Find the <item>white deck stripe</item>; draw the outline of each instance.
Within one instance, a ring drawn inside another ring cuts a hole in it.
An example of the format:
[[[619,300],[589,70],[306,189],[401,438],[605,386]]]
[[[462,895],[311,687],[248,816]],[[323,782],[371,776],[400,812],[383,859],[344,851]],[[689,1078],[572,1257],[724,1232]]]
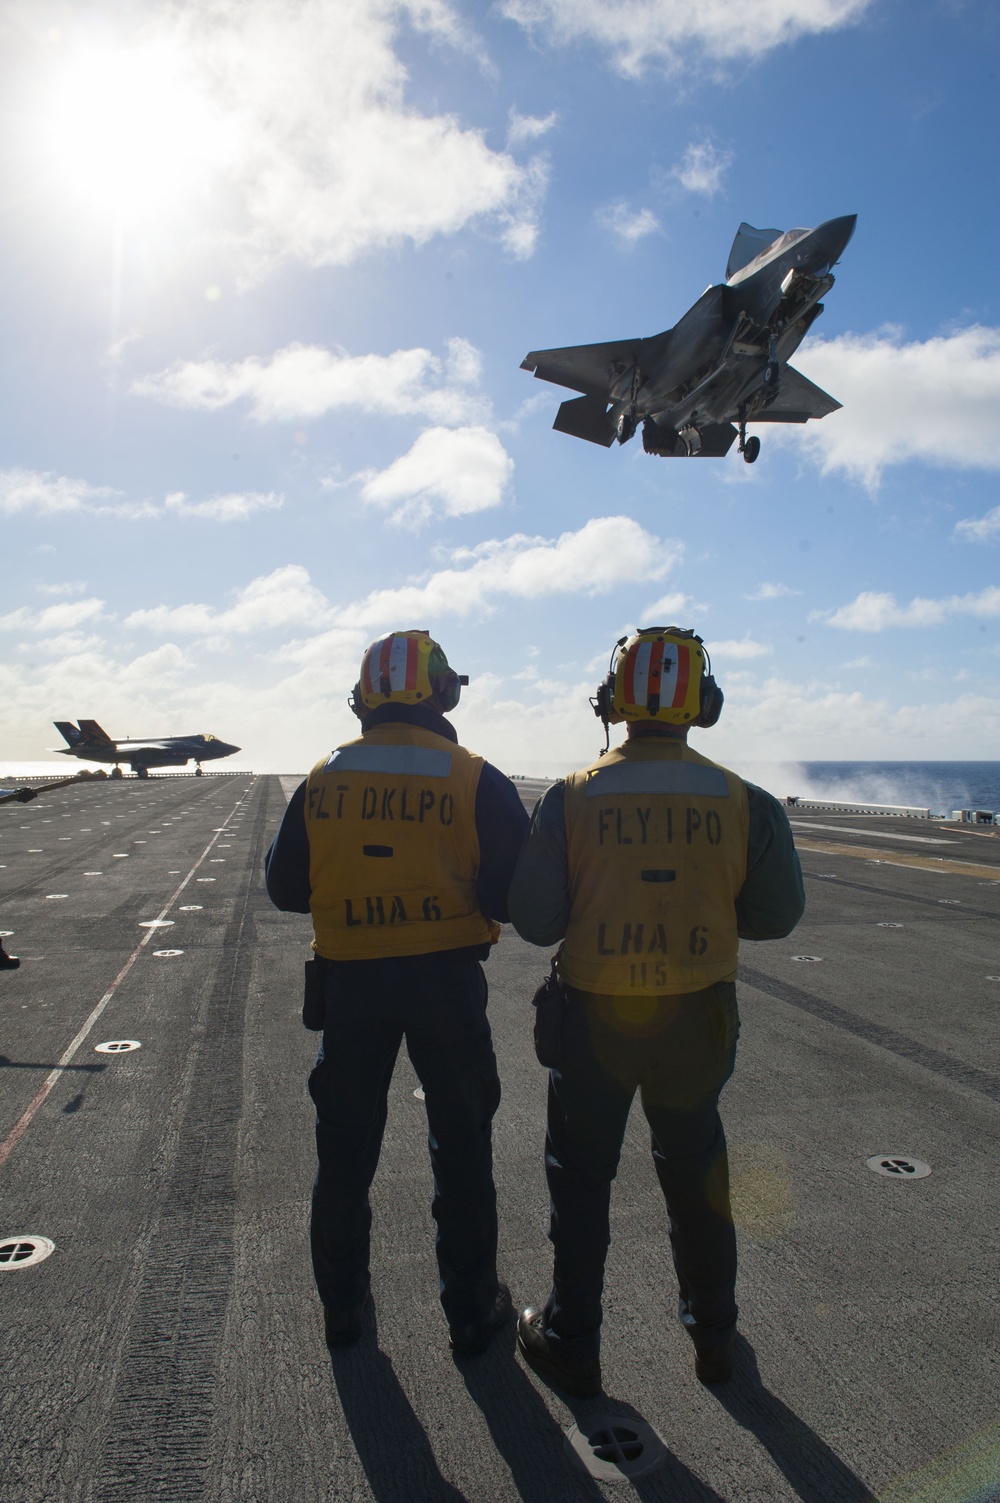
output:
[[[141,951],[156,934],[156,928],[148,928],[120,971],[82,1026],[21,1117],[0,1145],[0,1169],[21,1138],[63,1071],[69,1064],[138,958]],[[246,795],[243,795],[220,829],[215,832],[209,844],[181,882],[157,917],[157,923],[165,917],[208,855]]]

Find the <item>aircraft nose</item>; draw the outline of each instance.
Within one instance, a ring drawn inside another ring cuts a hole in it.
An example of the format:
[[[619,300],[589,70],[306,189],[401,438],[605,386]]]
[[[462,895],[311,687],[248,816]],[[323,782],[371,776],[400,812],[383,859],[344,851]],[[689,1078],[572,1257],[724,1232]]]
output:
[[[828,260],[827,264],[831,266],[839,259],[854,233],[858,215],[853,214],[836,218],[826,222],[819,228],[818,235]]]

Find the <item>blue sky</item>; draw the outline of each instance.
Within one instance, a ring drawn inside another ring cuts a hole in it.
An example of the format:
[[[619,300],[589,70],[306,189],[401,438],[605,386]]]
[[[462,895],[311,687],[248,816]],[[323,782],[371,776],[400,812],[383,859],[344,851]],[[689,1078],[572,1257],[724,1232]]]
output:
[[[297,771],[357,727],[345,704],[365,644],[389,627],[428,627],[472,682],[454,719],[463,739],[509,771],[552,773],[591,760],[602,740],[588,703],[617,636],[643,622],[674,620],[703,634],[728,700],[722,721],[695,744],[740,768],[815,759],[996,758],[1000,725],[1000,441],[997,148],[1000,11],[987,0],[708,0],[692,10],[667,0],[506,0],[487,8],[438,0],[66,5],[8,0],[0,12],[0,504],[4,564],[0,607],[0,758],[35,761],[58,741],[51,720],[89,716],[117,735],[210,731],[243,746],[242,766]],[[723,270],[739,221],[785,229],[849,213],[859,218],[822,316],[794,362],[845,406],[800,430],[763,427],[761,460],[657,460],[635,443],[606,451],[550,430],[563,392],[518,369],[527,350],[654,333],[673,324]]]

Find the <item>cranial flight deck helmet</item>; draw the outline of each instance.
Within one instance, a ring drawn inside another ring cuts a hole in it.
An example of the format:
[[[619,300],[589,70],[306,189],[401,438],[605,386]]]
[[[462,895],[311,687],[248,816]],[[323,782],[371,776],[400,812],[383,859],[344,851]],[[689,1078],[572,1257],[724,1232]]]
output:
[[[657,721],[661,723],[710,727],[719,720],[725,698],[711,673],[710,661],[701,639],[691,630],[672,626],[664,628],[643,628],[631,637],[623,637],[616,643],[608,676],[591,702],[605,729],[607,739],[609,725],[629,721]]]
[[[371,644],[363,655],[359,679],[348,702],[359,719],[386,703],[414,705],[426,702],[436,695],[442,710],[448,714],[459,702],[461,687],[469,683],[468,675],[459,675],[450,668],[444,651],[426,630],[405,630],[391,633]]]

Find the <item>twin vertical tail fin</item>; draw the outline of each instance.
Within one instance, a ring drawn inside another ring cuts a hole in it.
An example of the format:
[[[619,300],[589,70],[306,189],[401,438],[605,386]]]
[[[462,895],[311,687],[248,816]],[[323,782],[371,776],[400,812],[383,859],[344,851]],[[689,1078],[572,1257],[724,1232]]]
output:
[[[83,734],[73,722],[54,722],[55,726],[69,746],[73,748],[81,744],[84,739]]]
[[[79,725],[83,743],[89,745],[115,746],[114,742],[95,720],[80,719]]]

